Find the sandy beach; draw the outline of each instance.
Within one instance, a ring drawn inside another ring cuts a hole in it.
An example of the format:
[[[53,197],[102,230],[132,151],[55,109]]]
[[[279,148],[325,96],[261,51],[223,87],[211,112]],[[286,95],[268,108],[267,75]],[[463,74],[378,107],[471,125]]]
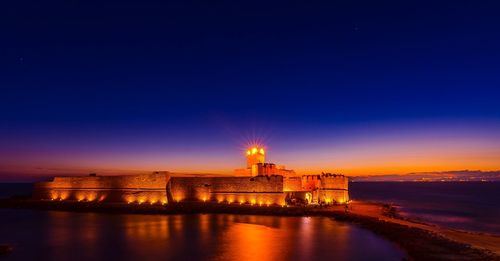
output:
[[[428,224],[395,217],[391,217],[386,214],[386,206],[377,203],[373,203],[357,201],[353,201],[350,205],[350,212],[354,214],[373,217],[384,221],[425,230],[439,235],[454,241],[470,245],[476,248],[483,249],[491,251],[497,255],[500,255],[500,236],[464,231],[455,230],[438,226],[433,224]]]

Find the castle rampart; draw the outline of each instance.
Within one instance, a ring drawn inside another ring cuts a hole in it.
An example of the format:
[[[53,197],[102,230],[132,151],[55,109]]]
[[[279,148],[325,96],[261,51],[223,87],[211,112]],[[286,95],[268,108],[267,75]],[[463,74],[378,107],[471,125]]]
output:
[[[212,201],[232,203],[267,204],[284,204],[284,200],[285,196],[283,192],[283,177],[278,175],[270,176],[242,177],[213,177],[209,178],[203,177],[172,177],[168,185],[168,197],[175,201]]]
[[[135,203],[164,204],[171,202],[198,201],[211,201],[216,202],[265,205],[276,204],[283,205],[287,202],[318,203],[322,204],[339,203],[344,203],[348,201],[348,177],[337,174],[305,175],[299,176],[292,170],[288,170],[271,163],[263,163],[265,151],[261,148],[255,148],[247,151],[248,163],[252,163],[252,168],[247,168],[244,172],[245,176],[181,176],[167,172],[156,172],[147,174],[116,176],[99,176],[92,174],[88,176],[68,177],[55,177],[51,182],[39,182],[34,185],[33,199],[53,200],[98,201]],[[253,168],[254,173],[247,175]]]
[[[323,203],[329,204],[330,203],[344,203],[349,200],[348,189],[348,178],[343,175],[337,174],[324,173],[320,175],[302,175],[302,189],[306,191],[312,191],[312,202]]]
[[[118,176],[98,176],[94,175],[79,177],[56,177],[50,182],[39,182],[34,184],[33,198],[37,199],[60,200],[95,201],[120,202],[157,203],[167,203],[166,192],[166,186],[169,175],[165,172],[156,172],[151,174],[130,175]]]

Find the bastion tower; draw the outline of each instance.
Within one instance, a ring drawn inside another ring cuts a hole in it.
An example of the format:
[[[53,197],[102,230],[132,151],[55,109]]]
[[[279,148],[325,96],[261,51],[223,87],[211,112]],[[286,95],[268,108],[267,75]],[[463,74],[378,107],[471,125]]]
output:
[[[254,146],[247,149],[246,154],[246,159],[247,161],[246,168],[239,169],[235,169],[234,173],[238,176],[249,176],[276,175],[280,175],[284,176],[295,175],[295,172],[292,170],[287,170],[284,166],[276,165],[273,163],[265,163],[266,150],[260,146]]]
[[[251,169],[253,165],[260,163],[265,163],[265,152],[264,148],[260,147],[254,147],[246,151],[247,157],[247,169]]]

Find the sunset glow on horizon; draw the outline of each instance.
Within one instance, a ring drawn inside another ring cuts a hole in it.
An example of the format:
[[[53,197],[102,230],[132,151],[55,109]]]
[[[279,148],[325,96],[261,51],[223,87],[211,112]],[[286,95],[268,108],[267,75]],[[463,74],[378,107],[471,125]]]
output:
[[[500,170],[500,88],[498,49],[500,38],[496,34],[495,9],[477,5],[434,3],[431,9],[419,4],[398,3],[387,6],[371,3],[363,8],[348,2],[330,2],[319,5],[266,3],[268,9],[251,5],[234,9],[231,4],[195,5],[188,3],[157,3],[139,8],[126,4],[116,13],[111,11],[117,5],[103,2],[101,9],[89,4],[62,3],[35,8],[6,14],[3,18],[10,21],[2,43],[0,108],[0,181],[31,180],[55,174],[116,173],[160,170],[228,174],[242,166],[247,148],[263,146],[268,160],[301,173],[335,172],[350,175],[371,175],[461,169]],[[67,11],[80,19],[67,19]]]
[[[418,172],[461,170],[467,169],[487,171],[500,170],[500,128],[498,124],[490,123],[468,126],[463,123],[449,122],[445,124],[429,124],[424,127],[416,127],[416,123],[354,126],[327,130],[305,130],[301,133],[285,130],[281,133],[263,138],[270,144],[265,144],[268,161],[281,165],[302,174],[315,174],[323,172],[341,173],[353,176],[395,174]],[[189,132],[196,139],[192,139],[185,132],[174,137],[166,138],[160,133],[146,136],[128,136],[126,131],[120,135],[93,137],[84,133],[79,133],[78,138],[68,142],[69,136],[55,134],[47,144],[34,136],[21,142],[11,137],[9,145],[0,149],[4,162],[0,170],[10,180],[34,179],[52,175],[79,175],[94,172],[115,175],[139,172],[161,170],[185,173],[208,173],[226,175],[231,175],[234,169],[244,166],[244,160],[247,150],[241,150],[237,140],[211,129],[210,138],[204,139],[196,132]],[[258,148],[250,145],[250,154],[252,148]]]
[[[500,1],[262,1],[5,1],[0,18],[0,209],[0,256],[17,260],[233,260],[237,261],[302,260],[500,260],[500,24]]]

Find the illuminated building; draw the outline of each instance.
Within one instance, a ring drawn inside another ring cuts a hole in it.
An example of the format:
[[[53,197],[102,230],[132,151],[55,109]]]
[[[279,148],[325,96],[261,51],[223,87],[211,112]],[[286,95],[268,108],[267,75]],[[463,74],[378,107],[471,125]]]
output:
[[[348,179],[344,175],[336,174],[300,175],[284,167],[265,162],[266,150],[261,147],[252,147],[246,151],[247,168],[235,170],[235,176],[203,176],[194,174],[190,175],[167,172],[159,172],[137,175],[111,176],[100,176],[93,174],[88,176],[68,177],[55,177],[52,181],[35,183],[33,195],[33,199],[46,200],[72,200],[82,202],[123,202],[129,204],[165,204],[175,202],[191,201],[229,203],[237,202],[241,204],[259,205],[312,204],[322,204],[345,203],[349,201],[348,188]]]
[[[260,147],[254,147],[249,149],[248,149],[246,153],[247,161],[247,169],[251,169],[253,165],[260,163],[264,163],[265,161],[265,152],[264,148]]]
[[[250,148],[246,151],[247,164],[245,169],[236,169],[234,172],[236,176],[241,176],[239,175],[248,176],[275,175],[281,175],[285,177],[291,176],[295,176],[295,172],[292,170],[287,170],[284,166],[280,165],[278,166],[273,163],[266,163],[265,160],[266,152],[264,148],[259,146],[254,147]]]

